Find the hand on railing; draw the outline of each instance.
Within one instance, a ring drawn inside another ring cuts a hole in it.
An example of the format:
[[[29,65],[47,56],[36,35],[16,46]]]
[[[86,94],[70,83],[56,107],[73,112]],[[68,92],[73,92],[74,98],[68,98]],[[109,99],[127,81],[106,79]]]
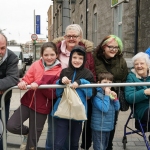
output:
[[[33,82],[32,84],[31,82],[31,89],[36,90],[37,89],[39,85],[37,83]]]
[[[22,82],[21,80],[18,84],[18,87],[22,90],[26,90],[27,88],[27,83],[26,82],[22,80]]]
[[[79,86],[77,82],[73,82],[70,86],[71,88],[75,89]]]
[[[65,75],[62,79],[62,83],[65,84],[70,84],[71,83],[71,79],[70,81]]]

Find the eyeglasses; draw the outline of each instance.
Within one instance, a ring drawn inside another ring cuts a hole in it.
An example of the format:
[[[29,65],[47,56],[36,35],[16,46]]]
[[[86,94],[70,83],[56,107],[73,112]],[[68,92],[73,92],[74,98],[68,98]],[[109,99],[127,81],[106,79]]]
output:
[[[73,38],[71,39],[76,39],[80,36],[76,35],[64,35],[69,39]]]
[[[106,45],[109,49],[111,51],[115,51],[113,50],[118,51],[119,49],[119,47],[117,47]]]

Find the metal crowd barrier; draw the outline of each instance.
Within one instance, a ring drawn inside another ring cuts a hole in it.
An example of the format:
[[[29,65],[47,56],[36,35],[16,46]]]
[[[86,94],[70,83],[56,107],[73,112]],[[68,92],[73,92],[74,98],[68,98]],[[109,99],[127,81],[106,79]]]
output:
[[[8,92],[13,89],[19,89],[18,86],[13,86],[15,87],[10,88],[4,92],[3,96],[2,94],[1,103],[1,109],[0,107],[1,113],[1,117],[3,118],[1,118],[3,123],[4,129],[2,138],[3,142],[3,149],[6,150],[7,150],[7,144],[6,129],[6,124],[5,117],[6,119],[5,112],[5,104],[4,100],[5,96],[7,93]],[[113,87],[117,87],[132,86],[142,86],[149,85],[150,87],[150,82],[144,82],[140,83],[139,82],[135,83],[110,83],[109,86]],[[108,84],[86,84],[84,85],[80,85],[79,88],[97,87],[101,87],[108,86]],[[54,88],[65,88],[65,85],[43,85],[39,86],[39,89]],[[27,89],[30,89],[30,85],[29,86],[28,84]]]

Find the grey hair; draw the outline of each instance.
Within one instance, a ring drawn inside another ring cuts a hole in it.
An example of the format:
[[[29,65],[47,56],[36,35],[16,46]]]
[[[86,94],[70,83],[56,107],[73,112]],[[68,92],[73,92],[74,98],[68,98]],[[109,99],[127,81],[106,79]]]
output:
[[[6,42],[6,47],[7,45],[7,37],[2,33],[0,33],[0,35],[1,35],[5,38]]]
[[[71,24],[67,26],[65,31],[65,35],[66,35],[68,30],[73,30],[77,31],[80,37],[83,38],[83,31],[80,25],[76,24]]]
[[[145,61],[149,68],[150,66],[150,62],[149,55],[143,52],[141,52],[137,53],[132,59],[133,66],[134,64],[134,63],[137,59],[141,58],[141,59],[145,60]]]

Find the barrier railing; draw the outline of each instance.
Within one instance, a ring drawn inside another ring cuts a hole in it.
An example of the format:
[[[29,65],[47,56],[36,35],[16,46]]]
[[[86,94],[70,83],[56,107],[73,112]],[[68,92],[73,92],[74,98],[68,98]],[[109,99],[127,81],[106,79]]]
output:
[[[3,142],[3,149],[6,150],[7,150],[7,144],[6,129],[6,124],[5,117],[6,119],[5,112],[5,103],[4,99],[6,94],[11,90],[16,89],[18,89],[18,86],[13,86],[15,87],[10,88],[4,92],[3,96],[2,94],[1,103],[1,109],[0,107],[1,113],[1,118],[4,126],[3,130],[4,129],[2,138]],[[136,82],[138,83],[110,83],[109,86],[112,87],[117,87],[132,86],[150,86],[150,82],[140,82],[142,83]],[[104,87],[109,85],[107,84],[86,84],[84,85],[80,85],[79,88],[97,87]],[[54,88],[64,88],[67,86],[63,85],[42,85],[38,87],[40,88],[38,89]],[[30,89],[30,85],[29,86],[28,84],[27,89]]]

